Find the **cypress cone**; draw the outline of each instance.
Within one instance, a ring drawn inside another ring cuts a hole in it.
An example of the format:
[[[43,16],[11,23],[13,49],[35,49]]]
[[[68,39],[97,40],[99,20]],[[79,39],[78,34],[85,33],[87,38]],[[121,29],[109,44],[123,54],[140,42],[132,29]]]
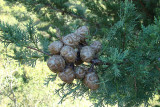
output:
[[[59,74],[58,75],[61,80],[67,83],[73,83],[71,82],[75,79],[75,75],[72,67],[67,67],[66,70],[65,68],[63,72],[59,72]]]
[[[85,76],[86,72],[84,68],[79,66],[77,67],[76,67],[75,71],[75,75],[77,79],[83,79]]]
[[[87,33],[88,35],[88,27],[87,26],[83,26],[79,28],[74,32],[77,36],[81,37],[80,38],[81,43],[82,42],[85,41],[86,37],[85,37]]]
[[[99,85],[97,84],[99,80],[98,79],[98,75],[94,72],[90,72],[86,74],[84,80],[84,84],[90,89],[95,90],[99,88]]]
[[[101,42],[97,41],[94,41],[90,46],[95,52],[96,53],[97,53],[101,50],[102,46]]]
[[[70,34],[69,34],[63,37],[62,40],[64,44],[75,48],[76,47],[77,47],[80,41],[80,37],[73,33],[72,33]]]
[[[80,52],[80,56],[82,60],[82,61],[87,62],[89,62],[94,58],[95,54],[94,50],[89,46],[86,46],[82,47],[82,48]]]
[[[59,72],[63,71],[65,67],[65,60],[61,57],[63,56],[58,55],[54,55],[50,58],[49,59],[47,63],[48,66],[50,70],[56,73]]]
[[[63,56],[66,61],[69,62],[75,62],[77,56],[77,52],[71,47],[69,46],[65,46],[61,49],[60,53],[62,57]]]
[[[51,43],[48,47],[48,48],[50,52],[50,53],[56,55],[54,54],[59,54],[62,47],[63,47],[63,43],[60,41],[55,41]]]

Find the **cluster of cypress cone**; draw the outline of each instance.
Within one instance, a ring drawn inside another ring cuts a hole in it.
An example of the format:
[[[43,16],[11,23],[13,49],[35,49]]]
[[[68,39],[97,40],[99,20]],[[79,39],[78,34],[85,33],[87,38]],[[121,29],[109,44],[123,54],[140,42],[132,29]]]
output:
[[[95,71],[88,68],[84,65],[83,64],[82,66],[83,62],[91,63],[93,59],[94,59],[96,55],[101,49],[101,43],[98,41],[93,41],[93,43],[88,46],[87,47],[86,42],[85,40],[89,30],[88,30],[87,26],[83,26],[79,28],[75,31],[75,32],[62,37],[59,37],[59,40],[57,41],[52,42],[48,47],[50,52],[52,55],[52,57],[50,57],[47,63],[48,66],[51,71],[58,74],[59,78],[63,81],[67,83],[72,83],[74,79],[81,79],[85,85],[86,86],[90,89],[94,90],[98,89],[99,85],[98,84],[98,76]]]

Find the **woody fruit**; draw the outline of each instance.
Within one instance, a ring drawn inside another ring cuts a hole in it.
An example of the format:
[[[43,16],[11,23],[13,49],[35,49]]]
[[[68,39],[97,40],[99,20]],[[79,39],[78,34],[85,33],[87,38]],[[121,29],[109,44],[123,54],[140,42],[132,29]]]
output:
[[[72,63],[70,62],[75,62],[77,56],[77,52],[71,47],[69,46],[65,46],[61,49],[60,53],[61,57],[62,55],[66,61]]]
[[[61,80],[67,83],[73,83],[71,82],[75,79],[75,75],[72,67],[67,67],[66,70],[65,68],[63,72],[59,72],[59,74],[58,75]]]
[[[49,59],[47,63],[48,66],[50,70],[54,72],[54,73],[61,72],[64,70],[65,66],[65,60],[61,57],[63,56],[58,55],[54,55],[50,58]]]
[[[63,47],[63,43],[60,41],[55,41],[51,43],[48,47],[48,48],[50,52],[50,53],[56,55],[54,54],[59,54],[62,47]]]
[[[75,48],[76,47],[77,47],[80,41],[80,37],[73,33],[72,33],[70,34],[69,34],[63,37],[62,40],[64,44]]]
[[[89,46],[96,52],[94,53],[98,53],[101,49],[102,45],[101,42],[97,41],[95,41]]]
[[[77,79],[83,79],[84,78],[86,73],[85,68],[79,66],[77,67],[76,67],[75,71],[75,75]]]
[[[98,75],[94,72],[90,72],[86,74],[84,79],[84,83],[89,89],[94,90],[98,89],[99,87],[99,85],[97,84],[99,80],[98,79]]]
[[[87,33],[88,35],[88,27],[87,26],[83,26],[79,28],[74,32],[77,36],[78,36],[80,37],[80,41],[83,42],[85,41],[86,37],[85,37]]]
[[[94,58],[95,54],[94,50],[89,46],[86,46],[82,47],[82,48],[80,52],[80,56],[82,60],[82,61],[87,62],[89,62]]]

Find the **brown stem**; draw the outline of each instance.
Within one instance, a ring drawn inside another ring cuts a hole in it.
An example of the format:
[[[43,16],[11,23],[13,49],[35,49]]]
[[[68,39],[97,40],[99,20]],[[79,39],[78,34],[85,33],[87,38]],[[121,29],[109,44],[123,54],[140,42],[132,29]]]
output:
[[[51,54],[47,53],[35,48],[27,46],[23,46],[25,47],[39,52],[47,55],[48,56],[53,56]],[[7,41],[2,41],[0,38],[0,41],[5,42]],[[6,42],[9,43],[13,43],[11,42]]]
[[[126,33],[124,33],[123,42],[122,41],[123,45],[122,43],[123,50],[124,52],[125,48],[126,37]]]
[[[152,19],[153,19],[153,16],[151,15],[150,14],[145,7],[144,2],[143,4],[142,0],[139,0],[140,5],[141,5],[143,10],[146,14],[148,16]],[[132,1],[136,1],[138,0],[134,0]]]
[[[28,48],[39,52],[47,55],[48,56],[53,56],[51,54],[44,52],[35,48],[27,46],[26,48]]]
[[[144,12],[146,12],[147,15],[152,18],[152,17],[148,12],[145,7],[145,6],[141,0],[140,1],[140,3],[143,8]]]
[[[111,65],[112,67],[112,63],[107,62],[105,63],[100,60],[101,59],[96,58],[92,60],[91,63],[95,65],[107,65],[109,66],[105,69],[108,69]],[[124,63],[125,62],[126,62],[128,61],[124,59],[124,62],[118,63],[116,64],[119,65],[120,65]]]
[[[49,8],[58,12],[62,13],[63,16],[64,14],[67,15],[71,16],[73,18],[80,19],[85,22],[86,22],[90,21],[85,17],[79,16],[68,11],[64,10],[58,9],[50,4],[51,3],[46,3],[45,6]],[[98,29],[100,26],[100,24],[95,22],[96,23],[92,23],[96,26],[97,26]],[[33,4],[35,5],[39,5],[38,2],[37,4]]]
[[[86,18],[76,15],[67,11],[58,9],[53,7],[49,4],[46,4],[46,6],[58,12],[62,12],[60,13],[65,14],[72,16],[74,18],[78,18],[86,22],[88,20]]]
[[[160,71],[160,67],[156,66],[156,68],[159,72]]]
[[[109,66],[113,64],[106,62],[108,63],[105,63],[98,59],[93,59],[91,62],[92,64],[97,65],[103,65],[101,64],[105,65],[109,65]]]
[[[90,67],[88,72],[94,72],[94,63],[92,63],[91,67]]]
[[[106,62],[108,63],[105,63],[98,59],[94,59],[91,61],[92,65],[109,65],[105,68],[107,69],[113,64]]]
[[[137,88],[136,77],[134,77],[134,84],[136,92],[137,92]]]
[[[63,42],[62,39],[61,32],[59,28],[56,28],[56,37],[62,42]]]

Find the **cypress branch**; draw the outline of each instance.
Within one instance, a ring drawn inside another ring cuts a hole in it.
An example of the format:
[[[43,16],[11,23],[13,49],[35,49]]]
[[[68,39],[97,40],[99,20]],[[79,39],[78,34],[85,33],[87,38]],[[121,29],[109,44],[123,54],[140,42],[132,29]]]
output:
[[[51,54],[44,52],[35,48],[27,46],[26,48],[28,48],[39,52],[45,54],[49,56],[53,56]]]
[[[95,59],[93,59],[89,65],[85,65],[92,71],[94,70],[97,74],[99,78],[99,82],[97,83],[101,86],[96,90],[92,91],[85,86],[81,80],[77,80],[71,84],[66,84],[60,83],[59,88],[56,92],[61,98],[60,104],[69,95],[74,99],[77,97],[86,95],[94,102],[96,106],[104,106],[108,104],[114,105],[118,103],[119,106],[139,106],[143,103],[148,103],[149,99],[152,99],[157,91],[159,86],[160,66],[160,58],[159,54],[160,50],[160,37],[159,33],[160,19],[153,20],[152,18],[148,19],[145,14],[147,14],[148,11],[150,15],[151,13],[147,10],[151,9],[151,11],[158,11],[157,6],[157,1],[151,1],[155,3],[155,7],[150,4],[146,5],[143,0],[131,2],[130,0],[123,0],[123,2],[115,0],[100,1],[94,0],[86,0],[83,5],[87,10],[86,14],[81,14],[83,8],[78,8],[76,2],[75,4],[71,1],[59,0],[51,2],[45,1],[41,1],[11,0],[14,1],[18,1],[26,5],[28,9],[37,12],[41,20],[48,21],[49,25],[44,31],[49,32],[50,37],[46,37],[38,32],[32,21],[28,22],[27,26],[24,27],[25,30],[20,29],[17,24],[12,26],[8,24],[4,23],[0,23],[0,40],[7,45],[11,44],[15,44],[16,48],[14,50],[14,56],[8,56],[13,58],[21,62],[21,64],[29,64],[36,61],[39,58],[45,57],[44,58],[45,61],[51,56],[48,51],[48,46],[50,42],[57,39],[61,40],[61,35],[65,35],[71,33],[80,26],[85,25],[89,27],[90,31],[86,38],[87,38],[86,43],[80,44],[83,46],[91,44],[91,41],[98,40],[102,42],[102,49]],[[56,79],[57,76],[53,75],[46,79],[46,84]],[[55,28],[59,28],[58,32],[50,32]],[[67,2],[71,7],[69,8],[65,3]],[[74,12],[73,9],[77,9],[78,12]],[[148,6],[153,8],[144,9]],[[57,12],[63,13],[61,14],[63,15],[55,13]],[[81,3],[83,1],[77,0]],[[144,7],[143,11],[140,10]],[[156,17],[155,13],[152,14]],[[66,16],[71,16],[69,18]],[[143,4],[139,3],[142,2]]]

